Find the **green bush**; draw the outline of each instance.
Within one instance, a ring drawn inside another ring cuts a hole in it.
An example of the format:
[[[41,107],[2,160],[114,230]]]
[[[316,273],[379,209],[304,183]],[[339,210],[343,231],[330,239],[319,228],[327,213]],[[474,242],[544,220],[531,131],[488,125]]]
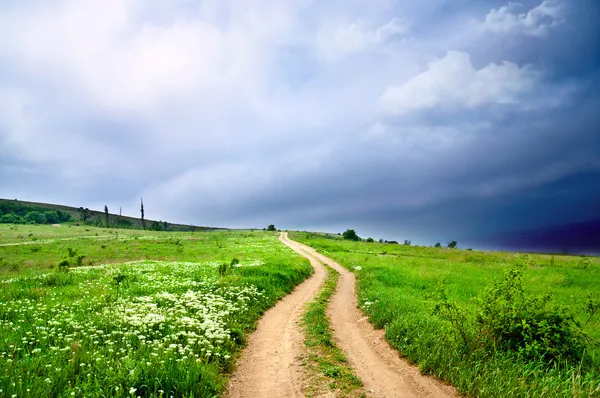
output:
[[[529,360],[557,361],[564,360],[571,363],[576,363],[580,361],[583,355],[585,346],[585,336],[580,326],[574,319],[573,315],[553,301],[550,295],[539,297],[528,297],[524,292],[522,279],[524,266],[516,266],[508,271],[503,281],[492,286],[479,300],[480,310],[476,319],[476,325],[480,335],[479,340],[490,348],[498,348],[505,351],[516,352],[519,356]]]
[[[60,222],[60,218],[57,212],[57,211],[50,210],[45,212],[44,211],[44,215],[47,223],[54,224],[58,223]]]
[[[0,223],[9,224],[21,224],[25,223],[25,222],[22,217],[16,214],[12,213],[7,213],[9,214],[5,214],[0,217]]]
[[[493,285],[476,300],[477,308],[474,318],[470,312],[447,299],[443,283],[439,291],[433,312],[450,322],[452,330],[464,347],[465,353],[482,350],[492,353],[499,351],[515,354],[519,358],[529,361],[541,361],[548,364],[562,362],[573,364],[580,362],[584,355],[586,344],[586,337],[581,327],[567,310],[556,303],[550,295],[540,296],[529,296],[525,294],[522,279],[525,266],[518,265],[507,271],[504,279]]]
[[[347,229],[343,234],[343,239],[349,240],[356,241],[360,240],[359,236],[357,235],[355,231],[351,229]]]
[[[32,223],[35,224],[44,224],[47,222],[45,214],[37,211],[31,211],[26,214],[24,218],[26,222]]]

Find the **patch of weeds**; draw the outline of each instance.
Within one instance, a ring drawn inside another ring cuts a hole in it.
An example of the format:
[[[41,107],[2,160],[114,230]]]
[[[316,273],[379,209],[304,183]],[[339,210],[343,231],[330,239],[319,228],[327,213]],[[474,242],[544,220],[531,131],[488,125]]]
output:
[[[449,321],[451,328],[468,353],[478,350],[482,350],[492,353],[500,351],[514,354],[518,357],[527,361],[539,361],[550,365],[560,362],[578,364],[584,356],[587,340],[581,326],[567,310],[554,301],[549,294],[541,296],[529,296],[525,294],[522,280],[525,266],[517,265],[507,271],[504,278],[487,289],[484,294],[476,299],[477,308],[475,315],[447,298],[443,282],[438,291],[433,313]],[[589,308],[593,317],[598,308],[598,304],[590,300]]]
[[[239,264],[239,259],[235,258],[233,258],[231,262],[229,264],[227,263],[222,263],[220,264],[218,269],[219,277],[223,277],[231,270],[232,270],[235,265]]]
[[[583,257],[579,262],[576,267],[577,269],[586,270],[590,267],[591,263],[590,259],[586,257]]]
[[[64,259],[58,263],[58,268],[59,272],[68,272],[69,270],[70,264],[69,260],[65,258],[66,259]]]

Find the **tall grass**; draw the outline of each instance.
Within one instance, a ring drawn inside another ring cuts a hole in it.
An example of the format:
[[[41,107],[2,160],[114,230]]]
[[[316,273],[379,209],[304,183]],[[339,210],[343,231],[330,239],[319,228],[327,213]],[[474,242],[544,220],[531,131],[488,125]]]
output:
[[[502,280],[506,271],[519,264],[525,267],[523,282],[526,294],[535,296],[550,293],[555,301],[573,313],[577,322],[583,326],[590,316],[585,309],[591,297],[600,293],[600,258],[589,258],[478,252],[325,239],[314,235],[298,233],[290,237],[312,246],[355,272],[358,280],[359,304],[376,327],[385,329],[387,339],[408,359],[418,365],[422,373],[434,373],[439,377],[450,382],[469,396],[488,397],[510,396],[535,397],[571,397],[600,396],[600,352],[597,342],[600,337],[600,320],[596,315],[582,328],[588,337],[585,354],[579,362],[533,360],[514,352],[486,347],[467,347],[449,318],[434,314],[439,300],[436,296],[441,282],[445,280],[445,293],[449,301],[465,312],[465,316],[475,318],[480,307],[476,299],[485,294],[487,288]]]
[[[274,235],[265,233],[214,232],[191,235],[153,232],[149,239],[112,240],[70,239],[66,248],[43,243],[40,252],[46,252],[51,261],[31,264],[30,252],[19,245],[0,247],[0,257],[23,264],[20,270],[8,269],[0,278],[0,396],[37,397],[139,396],[152,397],[212,397],[220,394],[248,333],[253,330],[260,315],[313,272],[308,262],[278,242]],[[77,266],[77,260],[66,266],[49,268],[59,259],[77,258],[74,253],[84,253],[93,266]],[[227,272],[218,272],[222,263],[228,263]],[[131,257],[144,260],[122,262]]]

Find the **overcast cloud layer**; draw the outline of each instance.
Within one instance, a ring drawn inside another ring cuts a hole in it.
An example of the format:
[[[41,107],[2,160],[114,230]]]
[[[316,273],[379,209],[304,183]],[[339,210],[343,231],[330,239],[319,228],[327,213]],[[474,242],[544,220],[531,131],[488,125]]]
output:
[[[425,243],[455,239],[469,241],[483,235],[600,218],[600,6],[597,1],[527,0],[517,4],[500,1],[372,1],[154,0],[30,1],[0,3],[0,197],[109,209],[137,216],[140,196],[144,198],[147,218],[200,225],[261,228],[272,223],[281,228],[340,231],[354,227],[360,235]]]

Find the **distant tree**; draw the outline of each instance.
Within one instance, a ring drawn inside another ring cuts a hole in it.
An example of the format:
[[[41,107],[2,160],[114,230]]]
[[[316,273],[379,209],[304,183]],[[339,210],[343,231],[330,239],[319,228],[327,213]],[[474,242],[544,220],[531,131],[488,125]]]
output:
[[[144,216],[144,211],[143,198],[141,198],[141,220],[142,228],[145,229],[146,229],[146,226]]]
[[[58,210],[56,212],[58,216],[59,222],[64,222],[71,221],[72,218],[70,214],[69,213]]]
[[[374,239],[370,237],[369,236],[366,240],[367,243],[371,243],[374,242]]]
[[[268,226],[267,229],[269,231],[276,231],[276,227],[272,224]]]
[[[381,237],[379,240],[379,243],[383,243],[384,241]]]
[[[105,220],[105,225],[107,229],[109,226],[109,211],[107,205],[104,206]]]
[[[441,246],[441,242],[440,244],[439,242],[435,244],[436,249],[437,248],[440,248]]]
[[[409,240],[404,240],[404,245],[410,246],[411,245],[411,241]]]
[[[33,224],[45,224],[47,221],[45,216],[44,213],[39,212],[35,211],[31,211],[26,214],[24,218],[26,222]]]
[[[168,224],[165,220],[165,222],[163,222],[163,227],[165,231],[168,231]]]
[[[11,224],[22,224],[25,222],[22,217],[14,213],[9,213],[2,215],[0,218],[0,223]]]
[[[56,212],[58,211],[50,210],[49,211],[45,211],[44,214],[46,218],[46,222],[51,224],[55,224],[60,222],[60,218],[58,213]]]
[[[453,249],[457,247],[457,242],[453,240],[454,241],[449,242],[447,246],[448,248],[452,248]]]
[[[161,225],[162,224],[156,221],[153,221],[150,227],[150,230],[155,231],[161,231],[163,230]]]
[[[84,224],[86,223],[90,216],[90,210],[87,208],[80,207],[79,209],[81,216],[81,218]]]
[[[360,240],[359,236],[357,235],[355,231],[351,229],[348,229],[342,234],[343,238],[343,239],[356,241]]]
[[[393,240],[391,241],[385,241],[385,243],[392,244],[399,244],[397,241]]]
[[[132,225],[131,221],[124,219],[120,219],[117,221],[117,225],[122,228],[131,228],[132,226]]]

